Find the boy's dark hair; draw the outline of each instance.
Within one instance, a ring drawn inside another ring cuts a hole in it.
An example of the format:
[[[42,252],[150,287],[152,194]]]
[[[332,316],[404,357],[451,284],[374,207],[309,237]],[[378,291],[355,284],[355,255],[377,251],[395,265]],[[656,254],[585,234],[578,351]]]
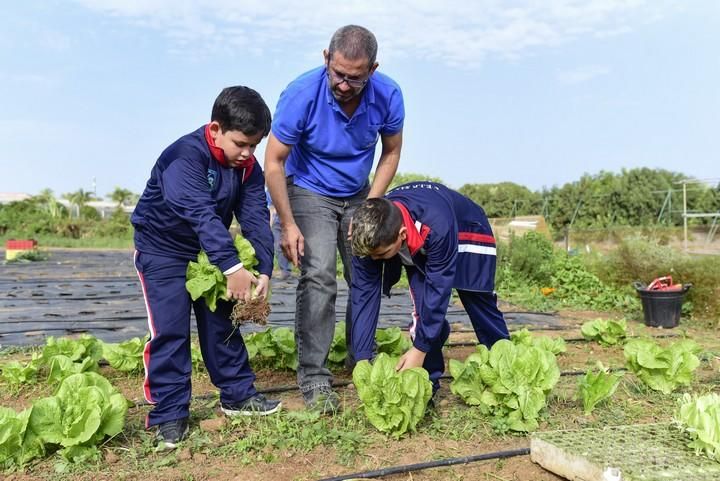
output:
[[[355,25],[347,25],[337,30],[333,35],[330,42],[328,50],[329,59],[336,50],[349,60],[359,60],[367,58],[369,62],[369,67],[373,66],[376,60],[377,52],[378,48],[376,39],[373,33],[363,27]]]
[[[215,101],[212,110],[211,121],[217,121],[223,132],[232,131],[239,131],[250,137],[262,132],[264,138],[269,134],[271,125],[271,114],[268,107],[257,91],[243,85],[224,88]]]
[[[367,200],[356,209],[352,217],[352,236],[351,243],[353,255],[361,257],[368,256],[377,248],[389,245],[396,241],[403,221],[400,209],[390,201],[384,198],[372,198]]]

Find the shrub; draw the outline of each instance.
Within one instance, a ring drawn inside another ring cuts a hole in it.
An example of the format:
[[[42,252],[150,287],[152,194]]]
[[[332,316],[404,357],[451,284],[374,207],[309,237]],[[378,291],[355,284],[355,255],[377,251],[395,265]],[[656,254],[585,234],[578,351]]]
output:
[[[0,225],[5,234],[9,236],[22,237],[31,237],[37,234],[45,234],[52,233],[54,229],[55,220],[50,213],[43,209],[41,204],[37,201],[33,199],[22,200],[4,205],[0,205]]]
[[[599,277],[616,286],[629,286],[633,281],[640,280],[647,283],[657,277],[671,274],[675,283],[692,283],[693,287],[688,293],[686,305],[692,306],[691,313],[693,317],[703,319],[716,319],[720,314],[720,256],[693,256],[684,254],[667,246],[660,245],[658,241],[637,237],[622,242],[617,249],[608,255],[606,262],[597,264],[596,271]]]
[[[556,256],[552,278],[552,285],[557,288],[557,294],[567,306],[580,307],[598,310],[637,310],[639,305],[637,298],[604,283],[594,274],[587,269],[579,257],[571,257],[564,253]]]
[[[116,209],[110,217],[104,220],[94,223],[90,231],[90,235],[97,237],[114,237],[112,238],[124,237],[131,238],[133,231],[132,224],[131,226],[129,215],[120,209]]]
[[[540,234],[531,231],[522,237],[512,237],[509,244],[498,243],[498,268],[496,274],[496,287],[511,302],[521,304],[527,308],[546,311],[564,307],[583,309],[610,310],[639,310],[639,300],[632,294],[629,284],[625,287],[625,291],[603,282],[589,270],[581,256],[570,256],[563,251],[554,249],[552,244]]]
[[[529,232],[520,237],[512,236],[506,259],[512,271],[530,281],[542,285],[547,285],[550,281],[552,273],[553,257],[553,246],[551,242],[541,234],[534,232]]]

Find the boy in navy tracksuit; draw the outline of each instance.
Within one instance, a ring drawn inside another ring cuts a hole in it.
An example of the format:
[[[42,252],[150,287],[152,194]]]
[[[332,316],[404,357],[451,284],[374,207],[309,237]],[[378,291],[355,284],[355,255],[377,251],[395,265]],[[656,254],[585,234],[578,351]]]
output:
[[[392,190],[383,198],[368,199],[354,214],[351,229],[353,254],[352,301],[352,341],[356,359],[361,360],[374,358],[374,336],[379,314],[381,292],[389,296],[390,288],[400,279],[401,267],[405,265],[414,307],[411,331],[414,346],[402,356],[397,366],[398,370],[422,366],[428,371],[433,385],[433,394],[439,387],[439,379],[444,370],[442,347],[449,335],[450,327],[445,317],[451,297],[451,290],[455,288],[470,319],[479,341],[489,347],[498,340],[508,338],[508,331],[502,313],[498,310],[494,286],[496,259],[495,239],[483,209],[468,198],[440,184],[431,182],[417,182],[402,185]]]
[[[252,294],[266,297],[273,264],[273,242],[264,188],[264,175],[253,154],[258,143],[270,132],[271,113],[260,95],[250,88],[239,86],[224,89],[215,101],[210,123],[178,139],[161,154],[151,172],[150,178],[131,218],[135,231],[135,262],[145,298],[151,337],[144,350],[145,379],[144,392],[146,399],[155,406],[147,417],[146,426],[158,426],[158,438],[166,448],[173,448],[187,433],[191,390],[190,307],[194,309],[202,355],[211,380],[220,390],[221,409],[228,415],[271,414],[280,408],[280,402],[267,399],[254,388],[255,378],[242,337],[229,320],[232,302],[218,301],[216,312],[211,312],[202,298],[193,303],[185,287],[187,263],[196,259],[201,248],[226,277],[228,297],[232,300],[249,300]],[[244,234],[255,249],[260,274],[257,278],[243,267],[228,229],[234,213]]]

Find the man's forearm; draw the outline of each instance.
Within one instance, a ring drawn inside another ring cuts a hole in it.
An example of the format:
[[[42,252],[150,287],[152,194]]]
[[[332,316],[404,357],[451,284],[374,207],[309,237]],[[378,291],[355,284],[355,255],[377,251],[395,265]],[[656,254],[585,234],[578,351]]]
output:
[[[375,174],[368,198],[380,197],[385,194],[397,171],[399,163],[402,144],[402,132],[392,136],[383,138],[383,150],[376,169]]]
[[[264,164],[266,181],[274,207],[280,219],[281,226],[292,225],[294,221],[290,206],[285,176],[285,162],[289,155],[292,147],[284,144],[275,137],[273,133],[270,133],[265,154],[265,160]]]
[[[389,154],[380,158],[375,174],[368,198],[380,197],[384,195],[393,179],[398,168],[400,155],[399,154]]]
[[[285,177],[284,167],[281,162],[266,163],[266,180],[268,188],[276,213],[280,220],[281,225],[285,225],[295,223],[290,206]]]

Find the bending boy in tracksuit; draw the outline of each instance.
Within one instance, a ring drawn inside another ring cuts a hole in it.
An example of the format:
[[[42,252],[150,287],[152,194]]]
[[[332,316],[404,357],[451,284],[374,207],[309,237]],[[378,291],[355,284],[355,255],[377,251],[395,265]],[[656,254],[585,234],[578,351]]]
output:
[[[280,408],[279,401],[268,400],[254,388],[255,378],[242,337],[229,318],[232,308],[232,302],[218,300],[216,312],[211,312],[202,298],[193,303],[185,287],[187,263],[196,259],[201,248],[226,277],[228,297],[232,300],[249,300],[255,285],[254,295],[267,296],[273,264],[273,242],[264,188],[264,175],[253,154],[257,144],[270,132],[271,112],[258,93],[245,86],[225,88],[214,102],[210,123],[178,139],[161,154],[151,172],[151,176],[131,218],[135,231],[135,262],[145,298],[151,337],[144,350],[145,381],[144,392],[147,401],[155,406],[146,419],[146,427],[158,426],[158,438],[166,448],[173,448],[187,434],[191,388],[190,309],[194,309],[203,359],[213,384],[220,389],[221,409],[228,415],[271,414]],[[243,267],[228,229],[234,213],[245,236],[255,248],[260,274],[257,278]]]
[[[494,286],[496,259],[495,239],[483,209],[468,198],[440,184],[432,182],[416,182],[399,186],[382,198],[367,199],[354,213],[351,229],[353,257],[352,300],[352,341],[357,360],[372,359],[375,354],[374,336],[379,314],[381,293],[389,295],[390,289],[400,278],[402,265],[406,269],[413,305],[411,334],[414,346],[400,358],[396,369],[401,370],[422,366],[428,371],[435,393],[439,387],[439,379],[445,370],[442,348],[449,335],[450,327],[445,317],[454,287],[471,321],[479,342],[489,347],[497,341],[510,337],[502,313],[498,310]]]

